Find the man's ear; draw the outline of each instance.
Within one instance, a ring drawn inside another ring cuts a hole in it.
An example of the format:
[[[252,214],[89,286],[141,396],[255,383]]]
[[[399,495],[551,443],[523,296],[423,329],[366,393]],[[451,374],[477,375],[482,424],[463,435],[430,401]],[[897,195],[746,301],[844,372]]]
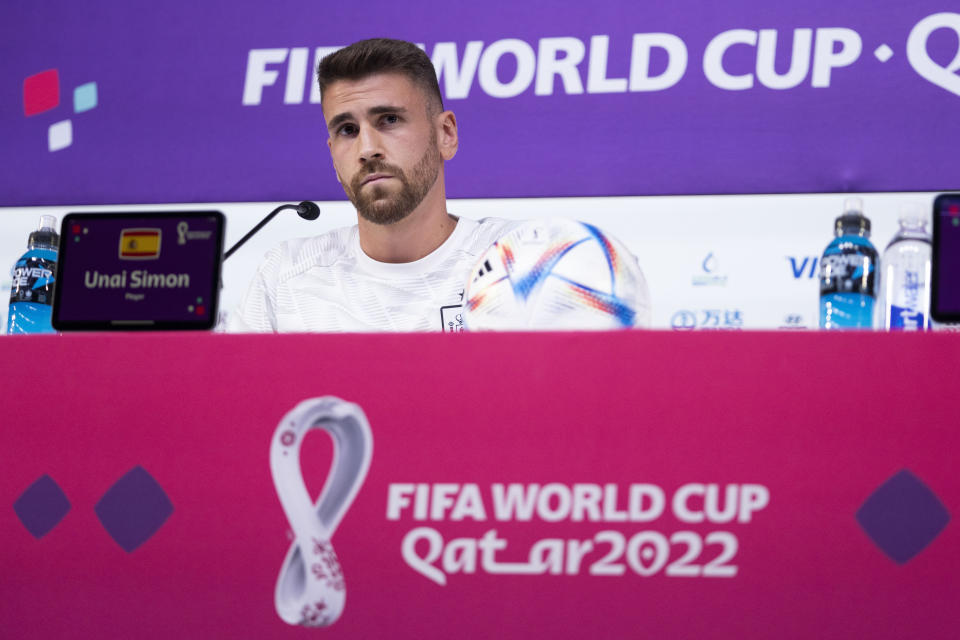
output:
[[[437,121],[438,136],[437,141],[441,155],[445,161],[451,160],[456,154],[459,142],[456,118],[454,113],[448,110],[443,112],[437,116]]]

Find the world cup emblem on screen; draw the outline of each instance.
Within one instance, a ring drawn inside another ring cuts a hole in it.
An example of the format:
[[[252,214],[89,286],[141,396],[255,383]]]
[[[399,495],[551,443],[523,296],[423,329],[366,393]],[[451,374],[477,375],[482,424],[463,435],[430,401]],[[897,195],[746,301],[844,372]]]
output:
[[[331,541],[337,527],[351,505],[365,478],[372,458],[373,440],[367,419],[359,406],[331,396],[304,400],[284,416],[278,425],[271,442],[270,465],[275,488],[294,536],[279,573],[275,589],[275,607],[280,618],[291,625],[326,626],[334,623],[343,612],[346,596],[345,578]],[[317,502],[311,501],[304,482],[300,462],[300,447],[310,429],[321,429],[330,434],[334,444],[333,462]]]

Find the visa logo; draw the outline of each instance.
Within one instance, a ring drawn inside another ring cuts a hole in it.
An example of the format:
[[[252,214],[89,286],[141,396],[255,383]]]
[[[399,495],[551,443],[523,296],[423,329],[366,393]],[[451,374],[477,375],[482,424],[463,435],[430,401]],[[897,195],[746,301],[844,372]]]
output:
[[[786,258],[790,263],[791,270],[794,278],[800,279],[805,277],[811,279],[817,277],[817,271],[819,258],[816,256],[804,256],[802,259],[794,256],[787,256]]]

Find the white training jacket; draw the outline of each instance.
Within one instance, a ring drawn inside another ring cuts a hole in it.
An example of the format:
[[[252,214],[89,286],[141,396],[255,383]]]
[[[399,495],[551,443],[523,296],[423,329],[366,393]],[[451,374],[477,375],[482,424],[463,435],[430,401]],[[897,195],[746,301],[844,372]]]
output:
[[[464,288],[471,269],[479,258],[498,238],[512,229],[518,222],[494,218],[475,220],[459,218],[453,233],[440,247],[422,259],[409,263],[381,263],[370,258],[360,248],[357,226],[340,228],[316,237],[286,241],[269,251],[237,309],[228,316],[226,331],[231,332],[352,332],[459,331],[463,329],[461,314]]]

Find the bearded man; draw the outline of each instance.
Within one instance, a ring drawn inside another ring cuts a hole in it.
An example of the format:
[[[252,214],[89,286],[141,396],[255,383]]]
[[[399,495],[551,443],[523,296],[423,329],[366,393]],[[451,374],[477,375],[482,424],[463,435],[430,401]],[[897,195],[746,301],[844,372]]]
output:
[[[359,41],[324,58],[317,68],[322,108],[329,135],[328,144],[336,175],[358,214],[358,224],[311,238],[286,242],[270,251],[235,313],[228,320],[229,332],[439,331],[459,330],[463,291],[468,272],[482,253],[516,223],[490,218],[477,221],[457,217],[447,212],[443,164],[453,158],[458,148],[457,120],[452,111],[445,110],[434,67],[424,52],[409,42],[385,39]]]

